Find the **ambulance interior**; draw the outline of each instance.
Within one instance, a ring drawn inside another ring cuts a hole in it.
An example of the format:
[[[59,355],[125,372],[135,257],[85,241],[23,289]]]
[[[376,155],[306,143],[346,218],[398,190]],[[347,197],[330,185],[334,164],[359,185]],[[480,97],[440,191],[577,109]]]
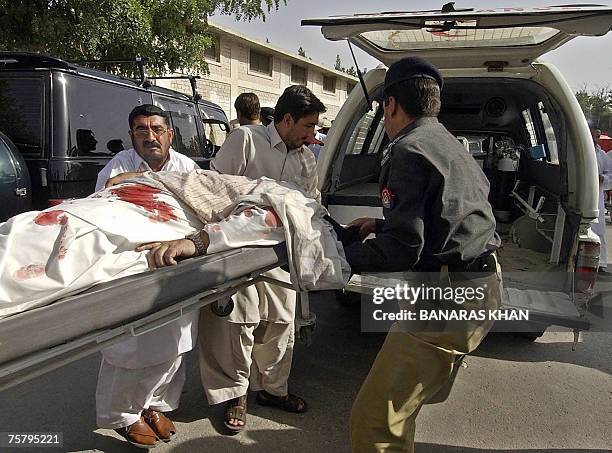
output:
[[[457,138],[474,158],[487,176],[491,186],[489,198],[497,221],[497,230],[503,242],[499,257],[505,271],[536,271],[565,270],[580,219],[570,206],[566,150],[571,149],[562,111],[538,84],[529,80],[492,78],[446,78],[442,99],[442,108],[439,119]],[[326,201],[332,215],[337,214],[341,221],[349,221],[350,205],[358,217],[364,207],[380,206],[378,199],[378,181],[382,151],[388,143],[384,130],[380,88],[374,92],[373,109],[367,112],[365,102],[361,112],[357,112],[353,121],[354,129],[341,140],[343,152],[334,163],[336,173],[328,187]]]

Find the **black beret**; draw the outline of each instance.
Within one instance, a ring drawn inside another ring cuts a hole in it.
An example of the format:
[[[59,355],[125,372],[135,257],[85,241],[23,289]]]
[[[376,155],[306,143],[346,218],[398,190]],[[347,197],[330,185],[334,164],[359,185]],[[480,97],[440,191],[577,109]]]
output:
[[[429,78],[435,80],[440,88],[441,90],[443,86],[443,77],[437,68],[430,62],[420,57],[407,57],[393,63],[388,69],[385,77],[384,88],[386,89],[395,84],[407,80],[417,78]]]

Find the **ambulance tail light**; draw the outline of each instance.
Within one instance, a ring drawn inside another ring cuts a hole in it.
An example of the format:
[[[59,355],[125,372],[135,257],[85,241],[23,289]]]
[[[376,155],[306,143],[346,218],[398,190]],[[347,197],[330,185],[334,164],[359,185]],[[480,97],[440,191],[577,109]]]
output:
[[[595,284],[599,265],[600,249],[600,244],[596,241],[581,240],[578,244],[577,256],[576,256],[575,279],[576,284],[575,287],[576,291],[585,294],[589,295],[593,293],[593,289]]]

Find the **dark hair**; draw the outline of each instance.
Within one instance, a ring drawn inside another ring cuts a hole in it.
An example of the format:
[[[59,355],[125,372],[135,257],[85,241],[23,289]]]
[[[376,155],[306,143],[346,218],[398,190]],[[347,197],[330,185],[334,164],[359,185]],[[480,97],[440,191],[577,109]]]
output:
[[[134,108],[129,115],[129,125],[131,130],[132,128],[134,119],[139,116],[143,116],[147,117],[154,116],[160,116],[164,118],[165,123],[168,128],[170,124],[168,114],[163,110],[155,105],[149,104],[143,104]]]
[[[428,78],[413,78],[396,83],[385,89],[383,93],[383,99],[385,103],[392,95],[405,112],[413,117],[437,117],[441,109],[440,89],[438,84],[435,80]]]
[[[274,118],[275,123],[278,123],[282,120],[286,113],[290,113],[294,121],[296,121],[305,116],[314,113],[322,113],[327,110],[323,103],[306,87],[302,85],[294,85],[287,88],[279,98],[275,107]]]
[[[236,110],[236,113],[245,117],[252,120],[258,119],[260,114],[260,104],[258,96],[254,93],[246,92],[247,93],[242,93],[235,99],[234,106]]]
[[[268,107],[262,107],[260,111],[260,119],[263,125],[267,126],[268,125],[273,121],[274,121],[274,112],[275,112],[274,108]]]

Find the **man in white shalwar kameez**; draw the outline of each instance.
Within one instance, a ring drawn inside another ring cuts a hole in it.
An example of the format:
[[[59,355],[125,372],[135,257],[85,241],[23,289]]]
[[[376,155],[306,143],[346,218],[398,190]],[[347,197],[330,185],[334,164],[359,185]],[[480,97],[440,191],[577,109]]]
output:
[[[201,309],[199,343],[201,379],[209,404],[228,402],[224,421],[227,428],[233,431],[243,430],[246,419],[246,397],[250,382],[251,389],[258,392],[257,403],[295,412],[304,412],[307,407],[303,399],[289,393],[287,383],[292,363],[296,301],[296,291],[265,283],[259,283],[236,293],[233,312],[227,318],[219,318],[206,309]],[[246,176],[252,178],[267,177],[275,180],[295,183],[309,196],[318,200],[321,196],[317,189],[316,159],[305,144],[314,133],[314,128],[318,121],[318,115],[327,109],[305,86],[293,86],[286,89],[275,107],[275,121],[267,126],[259,125],[242,126],[232,131],[211,163],[211,168],[221,173]],[[156,265],[173,264],[161,255],[172,258],[190,256],[189,244],[185,241],[172,241],[163,252],[157,253]],[[270,277],[289,283],[289,274],[278,268],[266,273]],[[206,243],[210,239],[205,233],[201,238]]]
[[[169,441],[177,430],[164,413],[177,409],[185,378],[184,354],[192,349],[197,337],[197,318],[195,314],[189,314],[168,325],[149,333],[123,341],[102,350],[103,357],[99,373],[96,395],[97,423],[100,428],[113,428],[129,442],[138,446],[154,446],[158,440]],[[157,106],[146,104],[134,108],[129,117],[130,135],[134,149],[121,152],[110,161],[99,174],[96,189],[112,186],[146,171],[172,171],[185,172],[198,168],[197,164],[186,156],[178,154],[170,148],[175,133],[169,126],[167,114]]]
[[[599,273],[607,273],[606,229],[605,212],[606,214],[605,199],[605,191],[612,190],[612,160],[607,154],[598,144],[601,133],[600,129],[591,129],[594,143],[598,167],[599,181],[599,214],[597,223],[592,224],[592,229],[600,237],[600,256]]]

